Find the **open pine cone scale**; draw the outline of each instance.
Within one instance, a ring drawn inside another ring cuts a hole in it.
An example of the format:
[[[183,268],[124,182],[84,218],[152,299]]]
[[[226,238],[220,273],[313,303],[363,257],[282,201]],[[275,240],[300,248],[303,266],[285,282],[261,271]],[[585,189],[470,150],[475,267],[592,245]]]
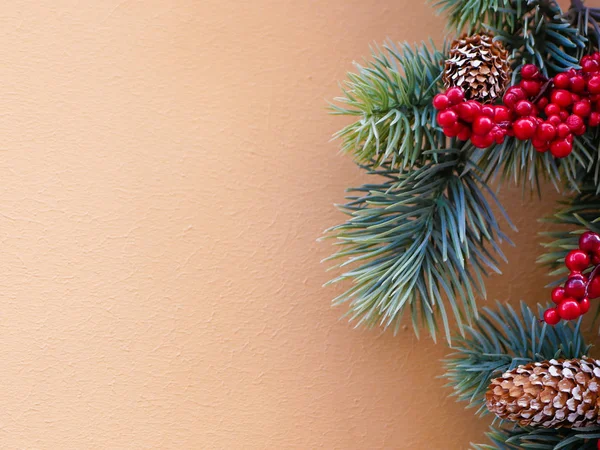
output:
[[[585,357],[581,359],[561,360],[552,360],[527,364],[505,373],[492,381],[486,394],[486,407],[500,418],[517,422],[522,426],[538,426],[546,428],[571,427],[584,427],[600,423],[599,417],[600,403],[600,361]]]
[[[443,80],[446,88],[457,86],[463,89],[467,98],[484,102],[491,102],[502,96],[510,80],[510,67],[508,63],[508,53],[499,42],[494,42],[491,35],[485,34],[478,34],[471,36],[463,36],[453,42],[446,60],[443,76]]]

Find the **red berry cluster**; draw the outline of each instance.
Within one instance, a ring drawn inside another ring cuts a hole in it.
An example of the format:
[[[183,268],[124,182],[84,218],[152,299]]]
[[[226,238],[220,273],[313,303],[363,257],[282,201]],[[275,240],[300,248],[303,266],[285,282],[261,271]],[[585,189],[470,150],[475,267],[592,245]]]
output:
[[[516,85],[509,88],[504,95],[502,105],[486,105],[474,100],[466,100],[463,90],[457,87],[449,88],[445,93],[436,95],[433,100],[434,107],[438,110],[437,121],[442,127],[446,136],[471,141],[477,148],[486,148],[494,143],[501,144],[506,135],[525,141],[530,140],[535,149],[540,152],[550,151],[557,159],[571,154],[574,136],[584,134],[588,126],[593,127],[600,125],[600,53],[596,52],[592,55],[584,56],[581,61],[581,70],[571,70],[556,75],[552,80],[545,79],[537,67],[532,64],[524,65],[521,70],[522,80]]]
[[[570,271],[569,277],[563,286],[555,287],[552,292],[552,300],[557,306],[546,310],[544,314],[544,321],[551,325],[557,324],[561,319],[568,320],[576,319],[587,312],[590,307],[590,299],[600,297],[600,277],[596,277],[600,262],[600,234],[588,231],[581,235],[579,241],[579,249],[570,251],[565,258],[565,264]],[[591,272],[584,273],[591,267]]]

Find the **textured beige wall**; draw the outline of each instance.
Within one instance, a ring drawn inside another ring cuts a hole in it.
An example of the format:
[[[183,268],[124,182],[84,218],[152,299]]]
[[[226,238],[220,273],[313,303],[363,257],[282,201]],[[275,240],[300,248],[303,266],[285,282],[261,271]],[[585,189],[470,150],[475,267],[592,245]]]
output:
[[[442,20],[427,6],[411,0],[264,0],[225,2],[216,0],[20,1],[5,3],[0,14],[1,179],[0,326],[0,447],[10,449],[460,449],[481,438],[485,426],[447,396],[436,377],[442,372],[438,359],[447,353],[445,345],[416,340],[409,330],[397,336],[352,329],[328,303],[340,288],[321,289],[328,277],[319,261],[331,252],[329,244],[315,243],[322,230],[343,219],[331,204],[342,201],[344,189],[365,179],[328,139],[344,120],[325,115],[325,101],[338,94],[337,85],[352,61],[367,54],[369,43],[391,37],[400,40],[441,39]],[[536,217],[550,208],[534,200],[519,220],[518,250],[508,250],[513,265],[489,284],[492,299],[543,298],[541,271],[534,273]],[[512,196],[509,211],[523,214],[518,196]]]

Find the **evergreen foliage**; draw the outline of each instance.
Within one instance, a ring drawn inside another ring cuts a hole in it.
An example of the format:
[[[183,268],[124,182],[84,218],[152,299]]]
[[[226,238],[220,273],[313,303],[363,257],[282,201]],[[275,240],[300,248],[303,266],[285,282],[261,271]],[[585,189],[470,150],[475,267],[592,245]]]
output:
[[[550,241],[543,243],[546,252],[537,259],[539,263],[548,266],[551,270],[550,275],[555,277],[565,275],[560,279],[555,280],[550,286],[558,285],[563,282],[568,272],[564,264],[564,258],[569,251],[578,248],[579,235],[588,230],[600,233],[600,198],[597,193],[598,186],[594,180],[596,176],[594,172],[583,179],[579,192],[574,193],[571,197],[563,201],[559,202],[560,206],[554,214],[544,220],[555,225],[555,230],[540,234]]]
[[[520,365],[535,361],[547,360],[554,358],[578,358],[587,354],[589,348],[580,332],[580,320],[574,324],[563,322],[553,327],[540,322],[539,318],[544,309],[538,304],[537,312],[522,302],[518,310],[509,305],[497,302],[495,310],[486,307],[473,326],[467,328],[465,336],[458,336],[453,339],[452,346],[453,351],[444,362],[446,369],[446,377],[458,400],[467,402],[469,407],[477,408],[478,415],[486,413],[484,395],[491,380]]]
[[[580,331],[581,319],[574,324],[563,322],[553,327],[539,321],[543,309],[540,304],[535,311],[522,302],[518,310],[506,304],[498,303],[494,309],[486,308],[471,328],[467,328],[465,336],[454,337],[452,348],[454,351],[444,362],[446,369],[445,377],[454,391],[454,396],[460,401],[467,402],[469,408],[477,408],[477,413],[482,415],[488,412],[485,406],[485,393],[492,379],[520,365],[555,358],[579,358],[588,354],[590,346],[586,344]],[[473,445],[473,449],[575,449],[596,448],[596,438],[600,438],[600,427],[578,430],[558,429],[549,430],[518,426],[511,423],[497,423],[491,427],[488,437],[492,444]]]
[[[447,338],[451,324],[456,321],[461,331],[477,313],[477,298],[485,298],[484,276],[491,272],[499,272],[498,262],[504,258],[499,245],[507,239],[495,215],[502,209],[488,187],[488,183],[506,180],[539,190],[541,180],[551,180],[558,190],[581,189],[582,178],[591,178],[595,188],[600,188],[599,137],[597,131],[590,131],[576,140],[573,153],[567,158],[556,161],[549,152],[539,154],[529,143],[510,138],[483,151],[447,138],[436,124],[432,98],[440,89],[444,54],[431,45],[397,46],[388,41],[382,48],[374,47],[370,60],[350,74],[332,108],[334,113],[353,117],[354,121],[335,135],[341,140],[343,151],[352,154],[356,162],[372,174],[376,180],[355,189],[347,204],[340,207],[349,217],[345,223],[328,230],[328,237],[337,238],[342,249],[333,256],[336,266],[348,270],[331,281],[351,280],[352,286],[333,302],[350,304],[348,315],[359,323],[398,327],[400,318],[409,310],[416,334],[423,323],[434,337],[441,321]],[[437,5],[447,13],[456,33],[462,28],[472,30],[489,29],[502,39],[512,55],[514,77],[518,77],[522,63],[534,61],[549,75],[575,66],[582,53],[591,49],[586,36],[593,28],[588,9],[574,9],[565,15],[554,0],[441,0]]]
[[[337,303],[350,302],[349,314],[360,323],[390,325],[398,326],[404,310],[409,308],[416,334],[421,323],[426,324],[431,335],[435,338],[437,326],[436,315],[441,317],[447,339],[450,340],[450,322],[448,317],[451,312],[460,329],[476,315],[476,296],[485,296],[484,276],[490,271],[499,272],[496,258],[505,258],[498,244],[507,239],[494,216],[494,206],[502,209],[493,193],[474,170],[466,170],[468,150],[451,147],[427,151],[428,160],[420,167],[408,171],[396,172],[388,165],[371,173],[384,181],[354,189],[357,195],[348,198],[348,203],[340,208],[351,218],[345,223],[334,227],[328,232],[338,239],[342,249],[329,259],[342,259],[338,267],[360,264],[332,281],[351,279],[354,285],[333,302]],[[487,250],[487,242],[493,251]]]
[[[405,44],[398,47],[392,42],[388,42],[382,49],[374,47],[371,60],[364,67],[355,63],[357,72],[348,74],[348,78],[342,86],[343,96],[336,98],[332,108],[334,114],[356,116],[357,120],[334,135],[342,140],[342,150],[352,154],[359,164],[381,164],[386,163],[391,167],[409,168],[422,159],[423,151],[438,147],[445,141],[445,137],[435,126],[435,111],[431,103],[433,97],[439,90],[444,57],[432,44],[430,49],[424,44],[415,48]]]
[[[539,259],[557,279],[567,271],[562,263],[567,252],[577,247],[578,236],[587,229],[600,233],[600,132],[597,127],[576,138],[572,154],[558,161],[548,152],[539,154],[529,143],[510,138],[483,151],[461,141],[446,138],[438,126],[431,99],[440,91],[445,50],[439,52],[433,44],[413,46],[388,42],[382,48],[374,46],[370,59],[351,73],[342,85],[343,94],[332,105],[333,113],[352,117],[353,122],[337,133],[342,148],[373,178],[368,184],[351,190],[346,204],[338,206],[348,219],[326,231],[326,236],[335,240],[340,250],[328,259],[344,272],[329,283],[346,282],[351,286],[333,302],[348,304],[348,316],[358,324],[379,325],[397,330],[403,317],[410,315],[416,335],[423,325],[435,340],[442,324],[444,334],[454,351],[445,362],[447,379],[457,399],[485,414],[484,395],[491,379],[520,364],[559,357],[580,357],[589,351],[579,330],[580,323],[562,323],[552,327],[540,322],[542,307],[534,310],[522,303],[518,309],[500,303],[478,315],[478,299],[486,297],[485,278],[491,272],[500,273],[499,262],[505,258],[499,245],[509,241],[497,215],[510,227],[511,223],[489,185],[509,181],[540,193],[540,182],[548,180],[567,197],[555,214],[548,219],[554,230],[546,234],[545,253]],[[437,8],[447,15],[451,34],[490,32],[510,51],[514,82],[519,81],[521,66],[534,62],[548,78],[578,65],[579,58],[600,48],[600,8],[587,8],[581,0],[571,0],[571,9],[563,12],[555,0],[437,0]],[[595,449],[600,429],[533,429],[495,422],[488,433],[490,444],[473,444],[473,449]],[[459,333],[451,339],[451,328],[455,323]]]
[[[493,444],[473,444],[472,449],[477,450],[569,450],[597,450],[597,440],[600,439],[600,427],[595,427],[576,429],[541,429],[514,427],[510,426],[502,427],[498,427],[492,426],[487,434],[488,438]]]

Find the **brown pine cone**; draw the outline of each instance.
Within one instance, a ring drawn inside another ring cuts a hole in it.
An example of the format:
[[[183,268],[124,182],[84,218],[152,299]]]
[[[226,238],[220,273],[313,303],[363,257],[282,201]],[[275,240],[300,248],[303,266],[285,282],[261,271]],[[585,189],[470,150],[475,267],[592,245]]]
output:
[[[583,357],[582,359],[554,360],[532,363],[520,366],[503,374],[501,378],[493,379],[486,394],[486,404],[488,409],[500,418],[517,422],[522,426],[538,426],[546,428],[573,427],[584,427],[600,423],[599,415],[600,405],[600,361]]]
[[[463,36],[452,43],[444,68],[443,79],[446,89],[455,86],[460,87],[464,90],[466,98],[480,101],[484,103],[493,101],[502,96],[510,81],[510,67],[508,63],[508,53],[500,42],[494,42],[492,36],[488,34],[478,34],[471,36]]]

